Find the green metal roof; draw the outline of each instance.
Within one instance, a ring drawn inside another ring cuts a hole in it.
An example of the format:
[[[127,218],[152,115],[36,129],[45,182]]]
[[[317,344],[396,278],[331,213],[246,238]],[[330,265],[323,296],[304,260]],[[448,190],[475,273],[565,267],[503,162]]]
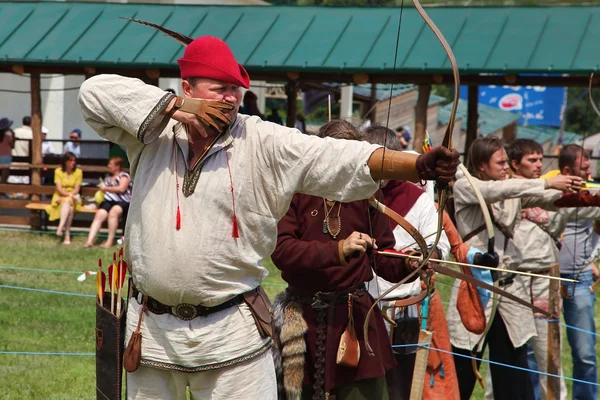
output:
[[[395,97],[400,95],[417,89],[417,85],[407,84],[378,84],[376,90],[376,97],[377,101],[382,101],[387,100],[391,97]],[[367,97],[371,95],[371,84],[366,84],[364,85],[354,85],[352,93]],[[445,97],[435,95],[431,94],[428,102],[428,106],[432,106],[446,101]]]
[[[119,16],[141,19],[156,23],[193,37],[210,34],[225,39],[240,62],[250,71],[294,71],[348,73],[450,73],[450,65],[440,44],[413,7],[403,10],[397,68],[393,69],[400,8],[340,8],[273,6],[223,6],[50,2],[2,2],[0,10],[0,63],[8,64],[177,69],[176,59],[182,55],[182,46],[173,40],[147,27],[123,20]],[[587,74],[600,68],[597,39],[600,35],[600,7],[434,7],[427,10],[453,48],[462,73],[558,73]]]
[[[554,144],[558,143],[559,134],[559,130],[552,127],[528,125],[530,126],[518,126],[517,131],[517,137],[520,138],[534,140],[539,143],[545,143],[550,141]],[[582,140],[584,136],[572,132],[564,131],[563,138],[563,144],[566,145],[578,142]]]
[[[479,132],[484,136],[488,135],[502,129],[512,123],[520,119],[520,115],[489,106],[480,103],[478,106],[478,124]],[[467,101],[459,100],[459,103],[456,118],[461,118],[461,129],[465,131],[467,130]],[[447,124],[450,116],[452,104],[451,103],[439,108],[438,119],[441,124]]]

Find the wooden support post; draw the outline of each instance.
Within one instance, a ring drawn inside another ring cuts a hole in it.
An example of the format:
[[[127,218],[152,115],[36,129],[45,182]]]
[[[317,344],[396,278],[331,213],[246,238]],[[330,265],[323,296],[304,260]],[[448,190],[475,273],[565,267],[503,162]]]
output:
[[[510,143],[516,139],[517,131],[517,121],[514,122],[504,127],[502,131],[502,137],[504,141],[506,144]]]
[[[368,104],[369,110],[369,114],[364,118],[368,117],[372,125],[376,123],[376,116],[377,94],[377,84],[374,82],[372,82],[371,87],[370,100]]]
[[[472,143],[476,140],[478,131],[478,96],[479,86],[468,86],[468,100],[467,131],[464,152],[464,164],[467,165],[468,152],[470,147]]]
[[[32,140],[30,150],[31,160],[32,164],[39,165],[43,164],[41,131],[42,121],[40,77],[40,73],[31,73],[30,78],[31,106],[31,118]],[[41,219],[40,212],[32,210],[30,218],[30,226],[34,229],[38,229],[41,224]],[[41,168],[36,168],[31,170],[31,185],[37,186],[41,185]],[[34,194],[31,197],[32,202],[41,200],[38,194]]]
[[[431,85],[419,85],[418,90],[418,95],[415,110],[415,135],[413,145],[413,149],[418,152],[422,152],[423,143],[425,136],[425,132],[427,128],[427,116],[428,104],[431,92]]]
[[[289,79],[286,85],[285,90],[287,98],[287,110],[286,127],[295,127],[296,122],[297,108],[297,103],[298,81]]]
[[[40,73],[31,73],[30,78],[31,100],[31,126],[33,135],[31,152],[32,160],[32,164],[37,165],[43,164],[41,131],[42,121],[41,99],[40,82]],[[34,168],[32,170],[31,185],[41,185],[41,173],[40,168]],[[39,201],[39,197],[36,195],[32,196],[32,200]]]
[[[548,344],[547,367],[547,374],[559,375],[561,364],[560,326],[559,322],[560,318],[560,283],[555,280],[551,280],[549,290],[549,312],[556,320],[548,322]],[[560,398],[561,384],[560,378],[549,376],[545,377],[540,374],[540,379],[547,378],[547,387],[546,400],[554,400]],[[555,277],[559,276],[560,265],[555,263],[550,266],[550,275]]]

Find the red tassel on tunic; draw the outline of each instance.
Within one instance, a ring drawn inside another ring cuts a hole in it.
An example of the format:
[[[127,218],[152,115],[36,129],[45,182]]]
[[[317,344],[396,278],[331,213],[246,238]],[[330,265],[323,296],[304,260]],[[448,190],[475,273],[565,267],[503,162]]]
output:
[[[178,204],[177,208],[176,217],[176,230],[180,230],[181,228],[181,217],[180,208]]]
[[[233,227],[232,234],[233,238],[239,238],[239,234],[237,221],[237,217],[234,213],[233,220]]]
[[[227,152],[224,154],[226,155],[226,159],[228,170],[230,181],[230,187],[232,199],[233,218],[232,237],[236,239],[240,237],[239,235],[239,231],[236,212],[235,205],[234,190],[233,186],[232,177],[229,161],[229,156]]]

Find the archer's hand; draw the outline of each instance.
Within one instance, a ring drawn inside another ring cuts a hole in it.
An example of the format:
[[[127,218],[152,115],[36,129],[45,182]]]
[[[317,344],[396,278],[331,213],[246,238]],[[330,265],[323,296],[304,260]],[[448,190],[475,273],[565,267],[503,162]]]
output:
[[[354,254],[355,252],[364,253],[366,252],[368,248],[372,247],[377,250],[377,246],[375,240],[365,233],[355,231],[345,239],[343,243],[343,252],[345,257],[348,257]]]
[[[435,180],[436,182],[444,185],[452,181],[460,163],[459,154],[455,149],[450,150],[444,147],[435,147],[428,152],[420,155],[416,161],[416,168],[418,176],[423,180]]]
[[[580,190],[583,182],[582,178],[577,176],[561,175],[555,176],[546,180],[551,188],[565,192],[576,192]]]
[[[474,258],[474,264],[478,265],[491,267],[495,268],[498,267],[499,263],[499,257],[497,253],[495,252],[491,253],[485,252],[487,253],[477,253]]]
[[[221,132],[231,124],[232,120],[232,111],[236,108],[231,104],[226,102],[210,100],[186,98],[183,106],[173,114],[172,118],[178,121],[193,126],[204,138],[208,137],[208,128],[212,128],[218,132]]]

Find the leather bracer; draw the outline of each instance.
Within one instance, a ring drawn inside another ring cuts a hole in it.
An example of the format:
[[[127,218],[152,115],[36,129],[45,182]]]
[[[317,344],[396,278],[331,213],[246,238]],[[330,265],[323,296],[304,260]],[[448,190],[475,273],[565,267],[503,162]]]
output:
[[[401,180],[413,182],[421,182],[417,173],[416,166],[416,162],[418,155],[409,153],[380,148],[373,152],[368,161],[368,166],[370,170],[371,177],[375,180]]]

